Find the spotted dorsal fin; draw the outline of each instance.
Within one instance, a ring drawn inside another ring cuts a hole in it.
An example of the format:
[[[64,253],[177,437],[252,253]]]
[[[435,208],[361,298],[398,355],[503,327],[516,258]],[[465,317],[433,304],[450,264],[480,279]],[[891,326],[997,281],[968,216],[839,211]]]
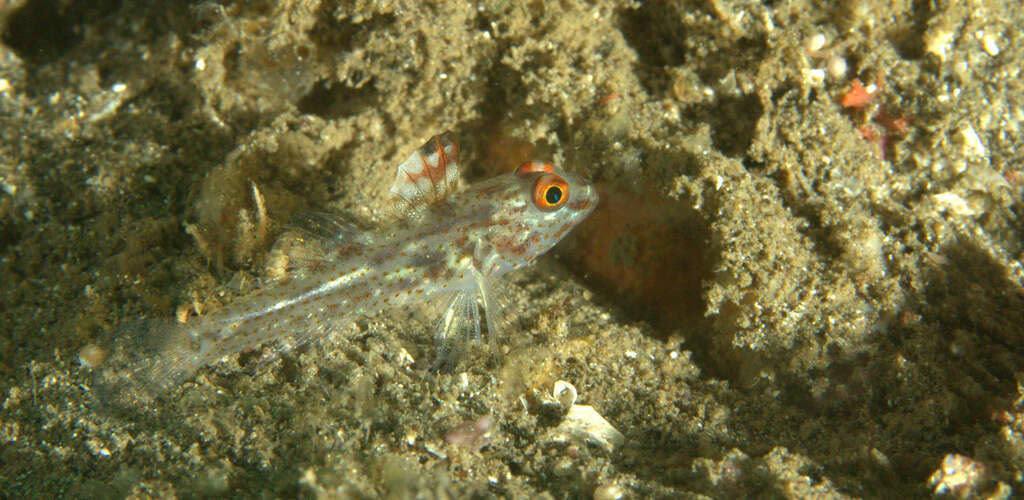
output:
[[[409,213],[444,200],[450,193],[456,190],[458,182],[458,147],[452,132],[445,132],[431,138],[405,161],[398,166],[395,180],[390,190],[391,194],[401,213]]]

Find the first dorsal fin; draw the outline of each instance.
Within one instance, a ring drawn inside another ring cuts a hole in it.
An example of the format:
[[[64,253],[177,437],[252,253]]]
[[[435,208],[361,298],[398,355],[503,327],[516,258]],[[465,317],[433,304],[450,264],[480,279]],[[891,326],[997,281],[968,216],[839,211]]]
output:
[[[442,201],[452,192],[456,191],[458,180],[458,146],[452,132],[445,132],[431,138],[405,161],[398,166],[395,180],[390,190],[392,196],[403,212],[414,211],[422,207]]]

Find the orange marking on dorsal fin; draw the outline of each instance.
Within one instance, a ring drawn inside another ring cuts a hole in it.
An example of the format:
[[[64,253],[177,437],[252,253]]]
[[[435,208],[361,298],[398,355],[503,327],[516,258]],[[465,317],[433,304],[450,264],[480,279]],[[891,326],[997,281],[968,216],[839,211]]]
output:
[[[452,141],[452,156],[447,155],[441,141],[441,136],[434,136],[425,144],[419,149],[419,159],[423,169],[418,173],[413,173],[405,172],[411,182],[414,182],[420,178],[427,177],[435,186],[445,179],[445,173],[447,166],[451,163],[457,163],[457,148]],[[431,165],[429,159],[432,153],[437,154],[437,165]]]
[[[458,147],[453,136],[449,131],[430,139],[413,153],[406,161],[398,165],[396,177],[391,189],[391,193],[398,203],[403,213],[421,206],[440,202],[456,189],[458,173]]]

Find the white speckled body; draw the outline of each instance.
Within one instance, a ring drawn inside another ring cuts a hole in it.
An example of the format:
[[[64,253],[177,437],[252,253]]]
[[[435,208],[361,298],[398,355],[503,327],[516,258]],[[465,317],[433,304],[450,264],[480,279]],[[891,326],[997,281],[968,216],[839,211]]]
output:
[[[135,370],[133,377],[150,391],[166,389],[194,373],[197,369],[235,353],[286,337],[309,337],[342,318],[374,312],[439,295],[452,297],[449,309],[438,323],[436,335],[443,356],[449,349],[448,342],[458,336],[479,336],[477,304],[483,306],[490,335],[495,336],[498,326],[494,318],[493,283],[504,274],[527,264],[548,250],[592,210],[598,199],[593,187],[573,174],[557,172],[548,164],[525,164],[516,172],[496,177],[461,192],[454,192],[458,151],[449,134],[435,137],[400,166],[393,192],[404,217],[393,226],[377,232],[361,232],[342,219],[323,214],[306,215],[307,235],[327,249],[315,258],[299,262],[287,276],[269,283],[251,295],[201,317],[166,327],[157,353]],[[553,182],[561,182],[550,198],[555,204],[537,200],[537,189],[550,189]]]

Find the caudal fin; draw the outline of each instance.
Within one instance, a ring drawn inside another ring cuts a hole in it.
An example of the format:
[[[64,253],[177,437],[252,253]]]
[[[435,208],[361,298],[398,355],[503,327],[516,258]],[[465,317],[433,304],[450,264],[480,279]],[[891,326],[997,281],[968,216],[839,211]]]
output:
[[[190,329],[179,323],[168,320],[138,320],[122,327],[117,337],[109,359],[95,369],[94,388],[102,402],[124,405],[149,405],[159,396],[191,376],[205,364],[198,347],[194,341]]]

